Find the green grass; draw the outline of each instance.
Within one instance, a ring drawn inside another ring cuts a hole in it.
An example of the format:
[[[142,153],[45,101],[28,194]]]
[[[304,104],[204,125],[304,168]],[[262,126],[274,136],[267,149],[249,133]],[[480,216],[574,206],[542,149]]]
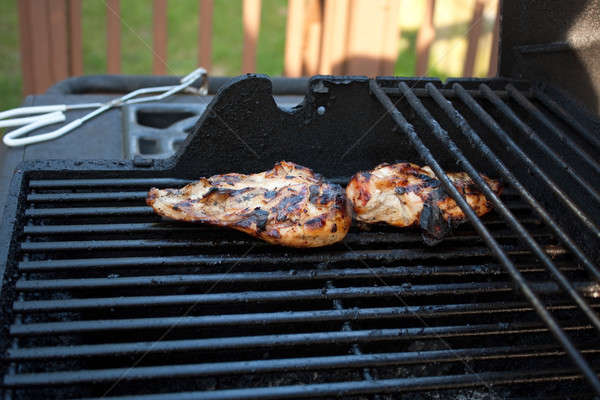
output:
[[[241,1],[221,0],[215,0],[214,4],[213,25],[212,60],[213,64],[212,73],[216,75],[239,75],[241,68],[241,58],[243,42],[242,21],[241,14],[242,12]]]
[[[168,16],[167,22],[168,30],[168,49],[167,70],[169,74],[186,75],[197,67],[198,55],[197,51],[198,29],[198,1],[194,0],[178,0],[168,2],[167,12]]]
[[[22,84],[20,66],[20,60],[18,34],[18,29],[17,6],[15,0],[0,0],[0,32],[0,110],[19,106],[22,100]]]
[[[82,1],[82,46],[84,69],[84,74],[101,74],[106,73],[106,33],[105,35],[106,8],[104,2],[96,0],[90,1]]]
[[[287,1],[281,0],[262,0],[261,30],[259,36],[257,54],[257,71],[274,76],[283,74],[286,25]]]
[[[150,74],[152,70],[152,0],[122,0],[121,4],[122,28],[122,74]],[[198,0],[174,0],[168,2],[168,48],[167,69],[169,74],[185,74],[197,67]],[[242,0],[215,0],[213,23],[213,63],[212,74],[217,75],[236,75],[240,74],[243,37],[241,24]],[[18,106],[22,101],[22,89],[18,35],[17,0],[0,0],[1,9],[0,18],[0,110]],[[260,30],[257,53],[257,72],[275,76],[283,73],[287,0],[263,0]],[[82,11],[82,33],[84,74],[106,74],[106,6],[103,0],[84,0]],[[395,69],[397,75],[414,76],[416,31],[402,31],[402,46]],[[446,78],[443,72],[433,68],[427,75]]]

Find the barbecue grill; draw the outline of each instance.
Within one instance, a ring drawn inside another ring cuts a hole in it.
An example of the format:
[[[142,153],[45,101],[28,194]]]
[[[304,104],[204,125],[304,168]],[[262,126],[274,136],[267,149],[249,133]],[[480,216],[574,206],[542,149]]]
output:
[[[176,154],[169,158],[137,158],[127,161],[31,161],[20,165],[12,180],[1,232],[0,261],[6,264],[2,289],[3,387],[5,398],[209,399],[342,397],[347,398],[591,398],[600,392],[600,319],[600,201],[599,122],[562,91],[549,83],[515,77],[506,72],[502,78],[453,80],[314,76],[309,82],[302,104],[280,108],[273,98],[271,80],[261,75],[245,75],[225,85],[207,106]],[[470,219],[435,247],[424,246],[420,231],[383,226],[354,226],[343,242],[322,249],[293,249],[271,246],[234,231],[160,220],[144,202],[148,187],[179,187],[199,177],[230,171],[249,172],[264,171],[283,158],[310,167],[341,185],[353,174],[386,161],[407,160],[430,166]],[[478,219],[444,176],[444,171],[467,171],[494,204],[495,212]],[[498,199],[480,179],[479,172],[502,180],[506,189]],[[509,8],[503,14],[506,22],[517,14]]]

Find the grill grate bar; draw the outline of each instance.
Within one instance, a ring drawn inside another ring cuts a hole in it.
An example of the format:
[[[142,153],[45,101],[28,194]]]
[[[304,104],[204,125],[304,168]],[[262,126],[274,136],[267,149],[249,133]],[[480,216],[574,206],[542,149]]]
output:
[[[25,279],[21,278],[14,284],[17,291],[63,290],[132,287],[158,287],[205,284],[222,282],[235,283],[301,281],[309,280],[348,279],[370,278],[375,274],[383,278],[400,278],[467,276],[482,276],[499,275],[505,273],[505,269],[496,264],[479,264],[475,265],[437,266],[385,267],[336,269],[320,270],[303,270],[291,272],[285,271],[216,274],[191,274],[140,276],[109,278],[38,279]],[[530,265],[519,265],[519,271],[527,273],[531,273],[544,271],[543,267],[532,264]],[[562,271],[580,271],[581,267],[570,264],[566,264],[560,267]]]
[[[65,225],[28,225],[23,228],[24,235],[59,235],[83,233],[126,233],[149,232],[180,231],[182,232],[195,231],[205,231],[215,229],[212,227],[199,224],[195,225],[191,224],[174,224],[170,225],[151,222],[152,223],[108,224]]]
[[[100,320],[32,323],[24,325],[14,325],[9,329],[12,336],[33,336],[47,334],[72,334],[86,332],[94,332],[168,328],[175,325],[179,328],[194,327],[209,327],[230,326],[238,324],[249,325],[262,325],[282,323],[292,323],[346,320],[350,319],[355,321],[385,318],[410,318],[414,317],[431,318],[489,313],[520,313],[532,311],[531,307],[524,303],[518,302],[498,302],[494,303],[484,303],[393,307],[344,310],[323,310],[242,314],[175,317],[168,317]],[[9,354],[29,354],[30,358],[44,355],[44,349],[36,348],[34,354],[18,351]],[[565,304],[548,306],[552,310],[573,310],[574,306]],[[49,348],[50,354],[55,354],[53,348]]]
[[[358,343],[352,343],[350,347],[351,352],[356,356],[364,355]],[[369,368],[365,367],[362,370],[363,379],[371,381],[374,380],[373,374]],[[332,303],[335,311],[344,311],[344,307],[342,301],[339,299],[333,299]],[[342,331],[352,331],[352,326],[351,321],[345,320],[342,325]],[[326,281],[325,286],[329,290],[334,289],[335,287],[330,279],[329,281]],[[379,396],[373,397],[377,400],[379,400]]]
[[[111,399],[116,400],[185,400],[200,399],[204,400],[249,399],[301,398],[325,396],[337,397],[362,394],[379,393],[406,392],[418,390],[433,390],[478,387],[489,384],[496,386],[502,385],[535,382],[551,382],[580,379],[582,375],[571,369],[545,369],[541,370],[519,370],[500,372],[486,372],[474,374],[453,375],[429,377],[416,377],[401,379],[384,379],[372,381],[353,381],[329,383],[243,389],[231,389],[208,392],[194,392],[164,393],[152,395],[105,397],[85,400]]]
[[[596,190],[595,186],[588,183],[565,162],[562,157],[549,147],[535,132],[535,131],[526,124],[512,111],[508,105],[495,95],[493,91],[485,84],[481,84],[480,87],[486,98],[505,116],[542,152],[547,154],[549,159],[555,163],[568,174],[570,178],[576,182],[586,191],[591,195],[596,202],[600,202],[600,193]]]
[[[417,151],[432,169],[442,184],[447,193],[453,198],[477,230],[482,236],[490,248],[499,260],[506,268],[527,299],[531,302],[539,315],[563,346],[571,358],[583,373],[586,379],[597,393],[600,394],[600,381],[595,373],[548,311],[544,307],[543,303],[539,300],[525,279],[498,243],[493,237],[465,200],[454,186],[429,150],[420,139],[413,127],[404,117],[374,80],[370,80],[370,86],[371,90],[402,131],[407,135]]]
[[[32,218],[49,217],[69,217],[73,216],[80,217],[94,217],[111,216],[134,215],[152,216],[158,219],[152,208],[147,206],[125,206],[121,207],[77,207],[55,208],[30,208],[25,211],[25,215]],[[528,206],[520,202],[507,202],[507,206],[514,210],[529,210]]]
[[[30,188],[39,189],[77,188],[95,188],[118,187],[142,187],[146,188],[152,186],[180,186],[192,182],[191,180],[170,178],[114,178],[112,179],[59,179],[37,180],[32,180],[28,183]]]
[[[469,141],[479,148],[487,160],[491,162],[496,169],[512,186],[541,218],[545,222],[546,226],[550,228],[564,244],[584,265],[591,274],[598,280],[600,280],[600,272],[590,260],[562,229],[558,225],[541,205],[527,190],[493,152],[475,131],[471,127],[465,119],[441,94],[434,85],[426,85],[429,92],[434,100]]]
[[[248,361],[169,365],[127,368],[116,368],[93,370],[65,371],[45,373],[34,373],[6,375],[3,383],[7,387],[23,387],[78,384],[106,382],[117,380],[129,381],[138,380],[210,376],[222,374],[255,374],[260,373],[297,371],[317,369],[375,367],[461,361],[467,358],[471,360],[491,360],[496,359],[556,357],[564,355],[564,351],[550,346],[505,346],[501,347],[475,348],[413,352],[406,352],[375,354],[359,354],[339,356],[309,357]],[[588,354],[599,354],[600,349],[585,349],[581,351]]]
[[[126,207],[85,207],[63,208],[31,209],[33,208],[25,210],[25,217],[64,217],[79,216],[83,217],[98,216],[114,216],[137,215],[146,215],[155,216],[153,209],[147,206],[130,206]]]
[[[460,283],[425,285],[379,286],[294,290],[266,291],[226,292],[222,293],[146,296],[111,297],[49,300],[18,300],[13,303],[13,310],[17,312],[53,312],[73,310],[81,310],[128,307],[148,307],[172,305],[242,303],[282,301],[286,302],[310,300],[322,300],[352,298],[366,298],[384,296],[426,296],[508,292],[514,290],[511,282],[472,283]],[[551,294],[559,292],[558,286],[553,282],[537,282],[529,284],[536,293]],[[582,293],[589,295],[600,289],[598,284],[587,282],[574,282],[574,287],[578,288]]]
[[[28,225],[23,228],[23,234],[32,236],[45,235],[60,235],[84,233],[89,234],[120,233],[153,232],[168,232],[213,231],[215,227],[198,224],[174,224],[149,222],[147,223],[112,224],[58,225]],[[536,225],[540,225],[541,221],[537,218],[530,218],[526,217],[520,219],[522,224]],[[399,231],[395,232],[386,232],[385,236],[381,235],[382,240],[388,235],[394,235],[398,237],[405,236],[413,236],[413,232],[406,232]],[[493,219],[491,215],[486,221],[487,226],[493,225],[504,224],[504,220]],[[370,232],[360,232],[361,235],[370,235]],[[351,231],[350,235],[354,234]]]
[[[14,325],[10,333],[19,336],[31,336],[47,334],[74,334],[88,332],[116,331],[142,329],[162,329],[170,327],[175,323],[178,327],[193,328],[241,325],[266,325],[274,323],[298,323],[328,321],[362,321],[372,319],[397,318],[410,318],[414,317],[431,318],[489,313],[525,313],[533,310],[530,305],[523,302],[494,302],[496,303],[453,304],[354,309],[336,310],[322,310],[287,312],[257,313],[213,316],[201,316],[142,318],[123,320],[100,320],[36,323],[18,327]],[[14,360],[67,358],[72,357],[98,355],[97,351],[108,351],[102,355],[111,355],[109,345],[73,346],[73,351],[61,352],[72,347],[61,346],[8,349],[7,359]],[[548,307],[553,310],[572,310],[575,306],[568,304],[556,304]]]
[[[241,246],[255,244],[259,247],[272,247],[262,242],[251,240],[216,240],[206,241],[184,240],[138,239],[126,239],[122,240],[92,240],[70,241],[36,242],[21,242],[21,250],[29,252],[52,251],[63,251],[117,249],[173,248],[229,246]],[[385,244],[422,243],[422,237],[416,233],[411,234],[391,233],[384,236],[377,234],[362,233],[360,234],[349,234],[344,242],[350,245],[357,244]],[[476,235],[458,235],[447,239],[447,242],[457,242],[476,243],[480,237]],[[501,231],[493,234],[496,239],[515,239],[519,237],[511,232]],[[532,236],[541,239],[553,238],[551,233],[542,231],[533,234]]]
[[[573,202],[559,187],[559,186],[546,175],[523,151],[497,123],[474,99],[468,95],[463,87],[455,83],[453,87],[456,91],[459,98],[490,130],[503,144],[509,148],[511,152],[526,164],[530,171],[542,180],[548,188],[554,192],[561,200],[593,234],[600,238],[600,230]]]
[[[142,192],[111,192],[89,193],[32,193],[27,196],[27,201],[34,203],[41,202],[65,202],[88,201],[108,201],[112,200],[117,201],[122,201],[143,200],[147,197],[148,191]]]
[[[32,193],[27,196],[27,201],[32,203],[63,202],[101,201],[145,201],[148,193],[147,191],[133,191],[129,192],[125,191],[118,191],[116,192],[94,192],[74,193],[70,192],[52,193]],[[517,208],[522,208],[522,206],[518,203],[512,203]]]
[[[190,179],[162,178],[114,178],[110,179],[63,179],[29,180],[29,187],[35,189],[70,189],[93,188],[132,187],[141,187],[148,188],[152,186],[161,187],[177,187],[189,184],[195,181]],[[334,177],[326,179],[330,182],[338,184],[343,184],[347,183],[348,179],[343,177]]]
[[[520,335],[531,333],[544,333],[549,330],[542,324],[537,322],[497,322],[499,323],[446,326],[362,330],[344,331],[331,331],[304,333],[212,338],[119,343],[61,346],[26,349],[12,349],[11,353],[16,358],[63,358],[101,356],[117,356],[135,354],[216,350],[286,346],[300,346],[320,344],[365,343],[373,343],[381,341],[437,339],[442,338],[473,336]],[[59,331],[33,331],[24,326],[10,330],[13,336],[31,336],[37,334],[59,334]],[[565,325],[563,330],[577,332],[589,331],[593,328],[589,325]],[[184,317],[180,319],[184,325],[189,317]],[[32,351],[37,352],[35,356],[30,355]],[[121,328],[116,324],[114,329]],[[178,329],[183,325],[177,324]],[[36,324],[39,328],[43,324]]]
[[[593,134],[586,128],[575,118],[572,116],[561,106],[553,99],[548,96],[542,91],[537,88],[533,88],[533,96],[538,100],[555,115],[560,118],[589,142],[594,145],[596,149],[600,149],[600,136]]]
[[[278,256],[274,255],[258,256],[229,256],[225,257],[207,256],[138,257],[97,258],[83,259],[53,259],[41,261],[23,261],[18,264],[18,270],[31,272],[69,270],[81,272],[88,268],[95,269],[108,268],[112,269],[121,268],[141,267],[145,268],[156,267],[163,268],[167,266],[219,266],[225,264],[235,263],[272,265],[279,264],[285,265],[327,262],[335,262],[369,260],[396,262],[427,260],[432,259],[445,260],[462,259],[470,257],[482,257],[491,255],[489,249],[481,247],[447,251],[403,249],[385,250],[356,250],[351,253],[344,252],[334,253],[308,254],[304,256]],[[514,255],[529,255],[529,251],[523,250],[516,246],[504,246],[505,251]],[[546,249],[556,255],[564,254],[562,250],[556,250],[552,245]]]
[[[422,88],[411,88],[412,92],[418,97],[428,97],[429,95],[426,89]],[[386,94],[391,95],[397,95],[401,94],[400,89],[393,87],[382,87],[382,89]],[[456,95],[452,89],[439,89],[446,97],[455,97]],[[471,89],[467,91],[474,97],[481,97],[483,96],[480,90],[475,89]],[[501,98],[505,99],[509,96],[506,90],[496,90],[495,93]],[[528,97],[532,97],[532,94],[526,93],[525,96]]]
[[[566,135],[530,101],[519,91],[511,84],[507,84],[507,89],[509,96],[513,99],[531,115],[532,115],[546,127],[560,142],[568,147],[578,155],[579,159],[586,161],[591,168],[597,173],[600,173],[600,165],[597,160],[592,157],[567,135]]]
[[[448,134],[431,115],[418,99],[404,83],[400,83],[401,90],[411,106],[427,125],[438,139],[448,148],[449,152],[483,192],[488,200],[494,205],[495,210],[503,216],[512,228],[525,242],[532,251],[542,262],[552,274],[555,279],[576,303],[597,329],[600,331],[600,319],[586,302],[579,294],[569,281],[561,272],[532,236],[519,222],[479,174]],[[487,86],[482,85],[485,94]],[[521,274],[515,266],[514,271]]]

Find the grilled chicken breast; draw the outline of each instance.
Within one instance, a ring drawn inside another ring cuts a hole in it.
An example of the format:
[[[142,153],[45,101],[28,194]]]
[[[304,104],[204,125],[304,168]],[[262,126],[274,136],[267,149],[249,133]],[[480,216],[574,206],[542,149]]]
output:
[[[346,189],[347,196],[352,205],[357,220],[368,223],[385,222],[393,226],[404,227],[419,225],[434,240],[439,240],[449,232],[453,226],[465,220],[465,215],[453,199],[445,193],[440,182],[428,166],[423,167],[410,163],[400,163],[396,164],[382,164],[367,172],[359,172],[350,181]],[[479,216],[486,214],[493,208],[485,197],[466,173],[459,172],[447,174],[458,190],[466,199],[468,203]],[[499,182],[481,175],[495,193],[500,194],[501,186]]]
[[[351,222],[351,211],[343,190],[339,185],[326,183],[320,175],[305,167],[289,162],[282,161],[276,164],[272,170],[250,175],[232,173],[203,178],[180,189],[161,189],[153,188],[149,191],[147,202],[159,215],[180,221],[199,222],[235,229],[264,240],[270,243],[293,247],[314,247],[325,246],[342,240],[348,232]]]

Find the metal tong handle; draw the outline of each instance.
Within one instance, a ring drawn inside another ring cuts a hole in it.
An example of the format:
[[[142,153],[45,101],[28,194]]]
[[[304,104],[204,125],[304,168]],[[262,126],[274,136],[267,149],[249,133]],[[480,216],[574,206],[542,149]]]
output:
[[[20,118],[16,118],[8,119],[15,116],[62,112],[63,112],[67,109],[67,105],[61,105],[33,106],[31,107],[22,107],[0,112],[0,127],[8,127],[25,125],[47,116],[40,116],[38,115]]]
[[[18,138],[36,129],[56,123],[65,121],[66,117],[64,113],[60,111],[55,111],[42,116],[34,117],[33,121],[22,127],[7,133],[3,136],[3,140],[4,144],[10,147],[21,146],[48,140],[53,139],[62,135],[72,129],[81,124],[79,119],[51,132],[34,136],[23,138]],[[23,118],[20,120],[27,120],[27,118]],[[77,125],[73,123],[79,122]]]

